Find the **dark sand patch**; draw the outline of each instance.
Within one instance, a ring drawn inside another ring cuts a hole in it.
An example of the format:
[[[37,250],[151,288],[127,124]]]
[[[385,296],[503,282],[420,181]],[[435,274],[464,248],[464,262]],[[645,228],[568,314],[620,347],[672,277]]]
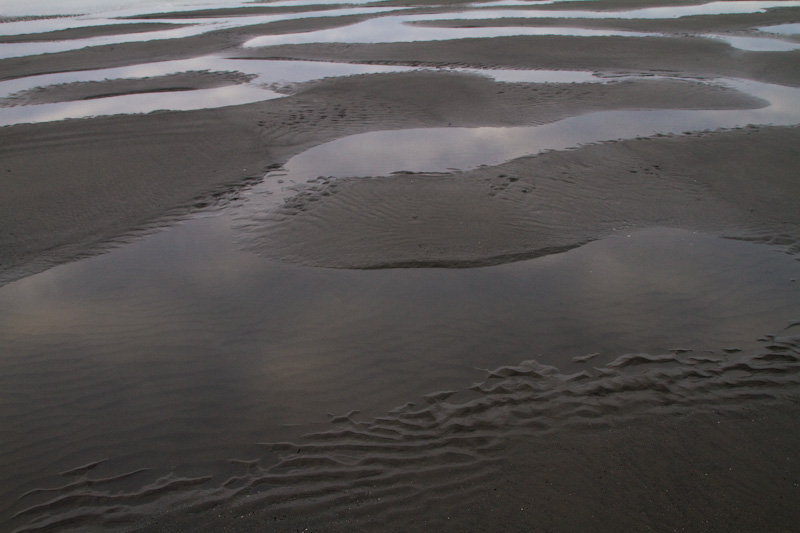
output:
[[[133,94],[159,92],[184,91],[221,87],[249,82],[256,77],[237,72],[199,71],[190,71],[168,75],[130,79],[118,79],[99,81],[70,83],[51,85],[18,92],[0,100],[0,107],[22,105],[29,105],[92,99]]]
[[[471,267],[524,259],[561,251],[627,228],[657,225],[709,231],[724,235],[783,244],[796,253],[800,244],[800,218],[795,204],[800,191],[792,161],[797,161],[800,128],[766,128],[607,143],[565,152],[552,152],[454,175],[400,175],[370,179],[320,180],[272,214],[260,214],[243,222],[245,247],[273,258],[310,265],[340,268],[440,267]]]

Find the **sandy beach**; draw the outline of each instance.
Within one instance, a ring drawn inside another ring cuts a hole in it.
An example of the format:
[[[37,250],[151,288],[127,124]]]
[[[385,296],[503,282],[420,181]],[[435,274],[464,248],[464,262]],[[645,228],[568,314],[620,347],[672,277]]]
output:
[[[798,408],[800,391],[800,2],[605,1],[466,3],[398,0],[351,4],[300,2],[174,2],[170,11],[157,2],[71,2],[34,8],[15,1],[0,10],[0,309],[0,427],[8,428],[0,448],[0,529],[11,531],[622,531],[792,531],[800,519]]]

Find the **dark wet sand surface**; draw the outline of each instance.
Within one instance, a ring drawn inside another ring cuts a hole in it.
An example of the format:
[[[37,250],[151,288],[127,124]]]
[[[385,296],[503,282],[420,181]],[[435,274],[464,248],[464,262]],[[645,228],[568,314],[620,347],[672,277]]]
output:
[[[661,18],[501,18],[447,21],[464,6],[385,2],[380,7],[412,7],[401,16],[440,14],[441,21],[417,21],[428,28],[575,28],[659,33],[656,37],[541,35],[399,43],[347,43],[348,26],[382,15],[349,5],[338,18],[336,6],[226,4],[167,15],[157,9],[80,28],[81,19],[40,19],[24,33],[9,31],[20,12],[0,13],[0,55],[62,39],[65,51],[0,59],[0,77],[21,87],[0,95],[0,190],[0,529],[11,531],[792,531],[800,521],[800,427],[800,205],[797,52],[749,52],[703,35],[762,36],[757,27],[799,21],[797,5],[753,13]],[[210,91],[207,109],[47,121],[41,106],[79,118],[81,104]],[[426,70],[327,78],[262,77],[256,66],[262,59],[330,61]],[[578,83],[496,82],[529,69],[590,70],[598,77]],[[136,65],[211,55],[247,59],[253,70],[208,58],[202,67],[142,74]],[[339,27],[341,41],[256,47],[245,44],[262,35],[294,37]],[[537,6],[549,10],[630,10],[654,3],[597,1]],[[132,67],[104,79],[84,69]],[[125,43],[126,28],[160,37]],[[83,38],[110,39],[85,49],[67,50]],[[208,23],[207,33],[165,35],[163,31],[192,31]],[[24,124],[27,109],[42,123]],[[66,78],[22,79],[60,73]]]

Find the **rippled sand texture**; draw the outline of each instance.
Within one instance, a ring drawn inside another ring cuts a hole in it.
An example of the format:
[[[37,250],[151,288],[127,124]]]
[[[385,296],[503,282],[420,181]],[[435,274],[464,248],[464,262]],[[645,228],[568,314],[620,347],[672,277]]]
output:
[[[799,1],[505,1],[476,3],[397,0],[369,3],[234,0],[163,2],[5,0],[0,8],[0,423],[0,531],[19,531],[793,531],[800,522],[800,410],[800,50]]]

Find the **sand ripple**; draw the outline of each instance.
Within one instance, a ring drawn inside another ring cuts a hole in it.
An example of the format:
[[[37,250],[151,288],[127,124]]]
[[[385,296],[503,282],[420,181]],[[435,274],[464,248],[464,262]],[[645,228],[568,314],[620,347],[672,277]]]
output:
[[[800,336],[770,337],[762,337],[763,348],[754,352],[712,354],[681,350],[660,354],[633,353],[622,355],[607,365],[565,375],[558,368],[530,360],[485,371],[487,379],[464,390],[433,392],[422,405],[406,404],[372,420],[359,420],[355,412],[332,418],[329,430],[309,434],[295,442],[263,443],[267,453],[263,459],[231,461],[240,472],[215,487],[209,484],[210,476],[181,477],[171,473],[137,486],[134,481],[146,478],[146,471],[128,472],[109,477],[91,477],[96,462],[61,474],[69,481],[59,488],[34,490],[21,497],[23,501],[38,499],[16,516],[29,522],[16,531],[71,530],[104,530],[141,524],[156,509],[177,509],[170,520],[191,519],[191,512],[216,507],[218,512],[276,520],[313,513],[350,513],[353,517],[392,518],[449,499],[465,505],[482,481],[496,475],[496,464],[507,439],[521,435],[544,435],[571,430],[610,428],[644,416],[737,408],[741,405],[797,398],[800,388]]]

